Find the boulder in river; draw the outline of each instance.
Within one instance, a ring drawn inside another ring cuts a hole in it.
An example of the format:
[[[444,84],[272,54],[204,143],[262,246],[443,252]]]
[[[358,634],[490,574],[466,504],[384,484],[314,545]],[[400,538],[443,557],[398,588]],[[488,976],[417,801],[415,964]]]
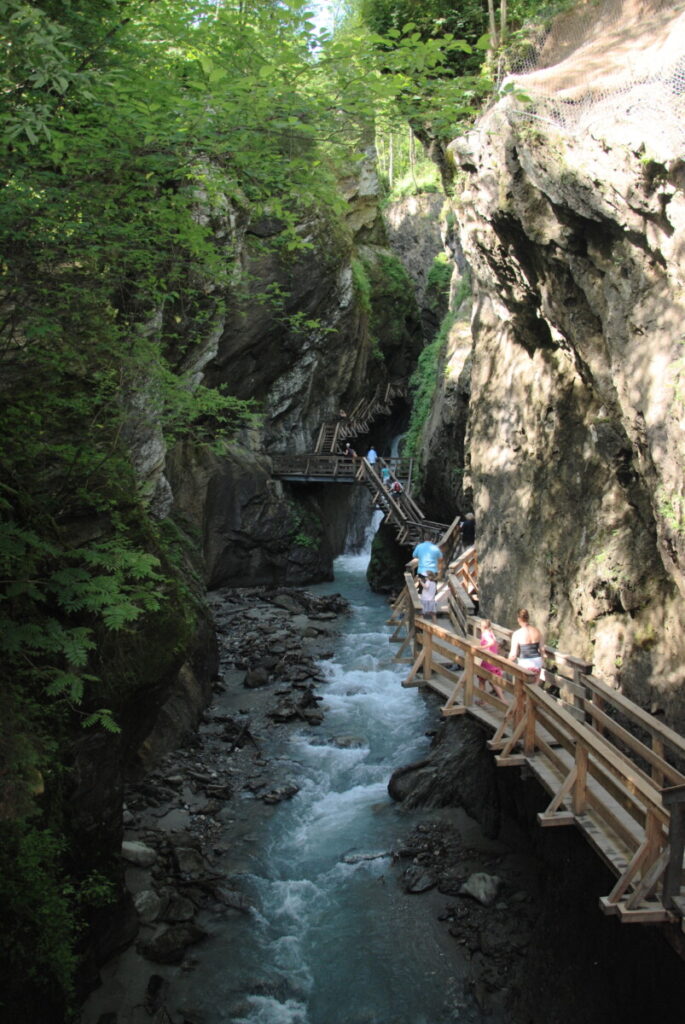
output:
[[[157,855],[156,851],[141,841],[127,840],[122,843],[121,852],[123,858],[131,863],[141,867],[150,867],[157,861]]]
[[[154,922],[158,917],[162,908],[162,900],[159,895],[152,890],[142,890],[134,895],[133,899],[135,907],[141,922],[147,924]]]
[[[248,669],[243,680],[243,684],[247,689],[254,689],[267,685],[269,682],[269,673],[266,667],[262,666],[258,666],[253,668]]]
[[[436,879],[420,865],[410,865],[403,874],[403,883],[405,891],[410,894],[417,894],[425,892],[435,887],[436,883]]]
[[[470,896],[484,906],[491,906],[496,900],[499,889],[502,880],[497,876],[488,874],[484,872],[477,872],[470,875],[466,882],[460,887],[460,894]]]
[[[282,608],[294,615],[301,614],[304,612],[303,606],[289,594],[279,594],[272,599],[272,603],[278,607]]]
[[[187,947],[198,942],[207,935],[206,931],[194,924],[184,923],[170,926],[153,936],[150,940],[139,942],[137,948],[140,953],[149,960],[157,963],[172,964],[177,964],[181,962]]]

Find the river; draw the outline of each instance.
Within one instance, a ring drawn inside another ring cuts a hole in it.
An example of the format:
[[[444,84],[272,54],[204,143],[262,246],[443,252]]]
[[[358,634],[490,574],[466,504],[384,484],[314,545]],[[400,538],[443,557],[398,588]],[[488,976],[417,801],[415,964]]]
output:
[[[401,688],[401,668],[392,661],[393,649],[388,643],[387,601],[369,591],[364,574],[369,555],[344,555],[335,562],[335,582],[308,588],[317,593],[340,591],[351,603],[352,612],[337,640],[333,658],[323,662],[327,679],[321,689],[327,716],[321,729],[297,728],[290,734],[289,749],[280,753],[285,773],[301,787],[295,798],[279,806],[257,836],[247,831],[240,882],[258,909],[256,917],[235,922],[205,950],[194,970],[174,984],[207,1024],[445,1024],[481,1019],[464,991],[457,944],[435,920],[445,898],[433,893],[417,897],[404,894],[390,853],[420,816],[407,816],[387,795],[387,781],[394,768],[422,756],[428,745],[425,732],[435,720],[415,691]],[[242,853],[234,848],[231,853],[233,865]]]

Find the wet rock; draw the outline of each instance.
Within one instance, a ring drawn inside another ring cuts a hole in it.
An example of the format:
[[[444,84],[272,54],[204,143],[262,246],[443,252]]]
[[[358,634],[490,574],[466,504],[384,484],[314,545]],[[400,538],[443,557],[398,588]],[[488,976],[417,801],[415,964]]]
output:
[[[199,851],[191,847],[176,847],[173,852],[173,857],[175,864],[176,870],[183,875],[190,876],[201,876],[206,874],[208,869],[206,861]]]
[[[235,890],[226,889],[222,887],[217,887],[215,891],[216,898],[227,907],[234,909],[247,914],[251,912],[253,908],[251,901],[243,894]]]
[[[198,811],[192,812],[203,815],[213,815],[218,813],[222,808],[222,804],[218,801],[214,799],[211,799],[196,809]]]
[[[395,770],[392,774],[388,783],[388,793],[392,799],[401,802],[407,798],[414,790],[416,773],[430,765],[430,759],[424,759],[401,767]]]
[[[260,796],[264,803],[271,804],[275,804],[291,799],[298,792],[300,787],[292,783],[270,791]]]
[[[347,749],[362,748],[367,746],[367,740],[361,737],[351,736],[343,736],[333,737],[331,741],[332,745],[341,749]]]
[[[173,1021],[165,1007],[163,1005],[155,1014],[152,1020],[152,1024],[173,1024]]]
[[[476,872],[470,876],[460,889],[460,894],[470,896],[484,906],[491,906],[496,900],[501,882],[501,880],[498,876],[490,875],[484,872]]]
[[[298,710],[295,704],[289,701],[283,701],[276,705],[273,709],[268,712],[270,718],[277,722],[286,722],[290,721],[298,716]]]
[[[435,887],[436,883],[436,878],[421,867],[417,865],[410,865],[403,874],[403,884],[405,891],[410,894],[418,894],[429,890]]]
[[[169,988],[169,982],[160,975],[154,974],[149,977],[143,1002],[144,1007],[149,1014],[153,1014],[163,1007]]]
[[[321,725],[325,717],[323,711],[313,708],[307,708],[300,712],[309,725],[316,726]]]
[[[269,684],[269,671],[264,667],[258,666],[247,670],[242,684],[249,689],[255,689]]]
[[[296,600],[291,596],[287,594],[279,594],[272,598],[272,603],[276,606],[282,608],[294,615],[301,614],[304,612],[304,608],[302,604]]]
[[[170,896],[166,907],[161,915],[161,920],[168,922],[182,922],[191,921],[195,915],[195,908],[192,902],[187,898],[177,894],[174,894]]]
[[[224,783],[218,783],[206,786],[206,794],[210,797],[225,801],[231,798],[233,793],[232,785]]]
[[[343,856],[341,861],[344,863],[353,865],[359,863],[381,859],[389,858],[392,855],[388,852],[381,852],[379,853],[368,853],[358,854],[350,853]]]
[[[157,920],[162,909],[162,899],[152,890],[142,890],[133,896],[135,908],[141,922],[145,924],[149,924]]]
[[[157,859],[157,854],[155,850],[140,841],[127,840],[122,843],[121,852],[124,859],[131,863],[141,867],[149,867],[155,863]]]
[[[157,963],[170,964],[178,964],[182,961],[186,948],[202,940],[208,934],[205,930],[193,924],[186,923],[171,926],[163,930],[148,941],[138,942],[137,947],[139,953],[147,959]]]

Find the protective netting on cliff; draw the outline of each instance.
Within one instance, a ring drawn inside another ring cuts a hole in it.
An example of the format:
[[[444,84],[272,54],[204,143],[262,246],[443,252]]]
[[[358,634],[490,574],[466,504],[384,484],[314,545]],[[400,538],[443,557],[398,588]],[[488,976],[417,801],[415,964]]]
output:
[[[610,142],[642,146],[648,154],[663,160],[685,154],[685,3],[666,0],[582,0],[572,9],[526,31],[525,40],[510,47],[501,76],[502,84],[513,83],[527,94],[531,103],[516,105],[518,117],[547,122],[576,135],[587,133]]]

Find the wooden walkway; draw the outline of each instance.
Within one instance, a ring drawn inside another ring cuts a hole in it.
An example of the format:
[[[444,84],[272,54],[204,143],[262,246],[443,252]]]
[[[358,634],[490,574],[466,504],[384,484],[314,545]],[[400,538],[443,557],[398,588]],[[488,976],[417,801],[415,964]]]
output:
[[[384,521],[394,528],[400,544],[412,547],[426,536],[441,546],[446,563],[451,558],[460,541],[458,518],[450,525],[428,520],[411,495],[413,459],[403,457],[380,459],[371,465],[365,457],[346,456],[340,452],[343,440],[368,432],[370,422],[378,415],[389,415],[394,398],[406,393],[406,382],[396,381],[378,387],[371,399],[361,400],[348,416],[344,414],[321,425],[314,453],[271,456],[274,476],[292,482],[313,483],[362,484],[370,493],[373,507],[384,512]],[[395,493],[390,487],[397,480],[402,488]],[[386,467],[389,472],[384,482],[382,472]]]
[[[279,478],[295,482],[360,483],[370,492],[373,507],[384,512],[386,522],[394,528],[400,544],[412,546],[426,536],[441,546],[448,561],[460,539],[456,520],[450,525],[428,520],[410,493],[412,460],[401,458],[380,459],[371,465],[366,458],[337,455],[322,455],[314,453],[302,455],[272,455],[273,474]],[[403,489],[398,493],[391,492],[390,485],[398,479]],[[383,482],[381,472],[384,465],[390,472],[387,484]]]
[[[343,412],[336,418],[321,425],[315,448],[316,454],[338,454],[343,442],[368,433],[372,420],[381,415],[390,415],[394,400],[408,393],[406,381],[400,380],[378,386],[371,399],[361,399],[348,414]]]
[[[600,900],[601,909],[627,923],[671,923],[685,929],[684,855],[685,851],[685,739],[596,677],[589,663],[547,647],[544,687],[530,682],[530,673],[502,655],[484,651],[479,645],[480,619],[475,617],[468,592],[477,580],[477,556],[473,547],[449,567],[446,584],[447,624],[438,626],[422,618],[420,600],[413,576],[405,575],[405,588],[395,602],[389,623],[395,627],[390,641],[401,644],[397,658],[410,666],[404,686],[427,686],[445,698],[441,713],[446,716],[469,714],[488,727],[492,734],[488,744],[499,767],[526,766],[550,794],[550,803],[537,817],[541,827],[575,826],[618,878],[611,892]],[[503,649],[509,650],[511,630],[493,626]],[[483,667],[483,659],[503,672],[499,677]],[[489,690],[490,681],[502,689],[504,701]]]

